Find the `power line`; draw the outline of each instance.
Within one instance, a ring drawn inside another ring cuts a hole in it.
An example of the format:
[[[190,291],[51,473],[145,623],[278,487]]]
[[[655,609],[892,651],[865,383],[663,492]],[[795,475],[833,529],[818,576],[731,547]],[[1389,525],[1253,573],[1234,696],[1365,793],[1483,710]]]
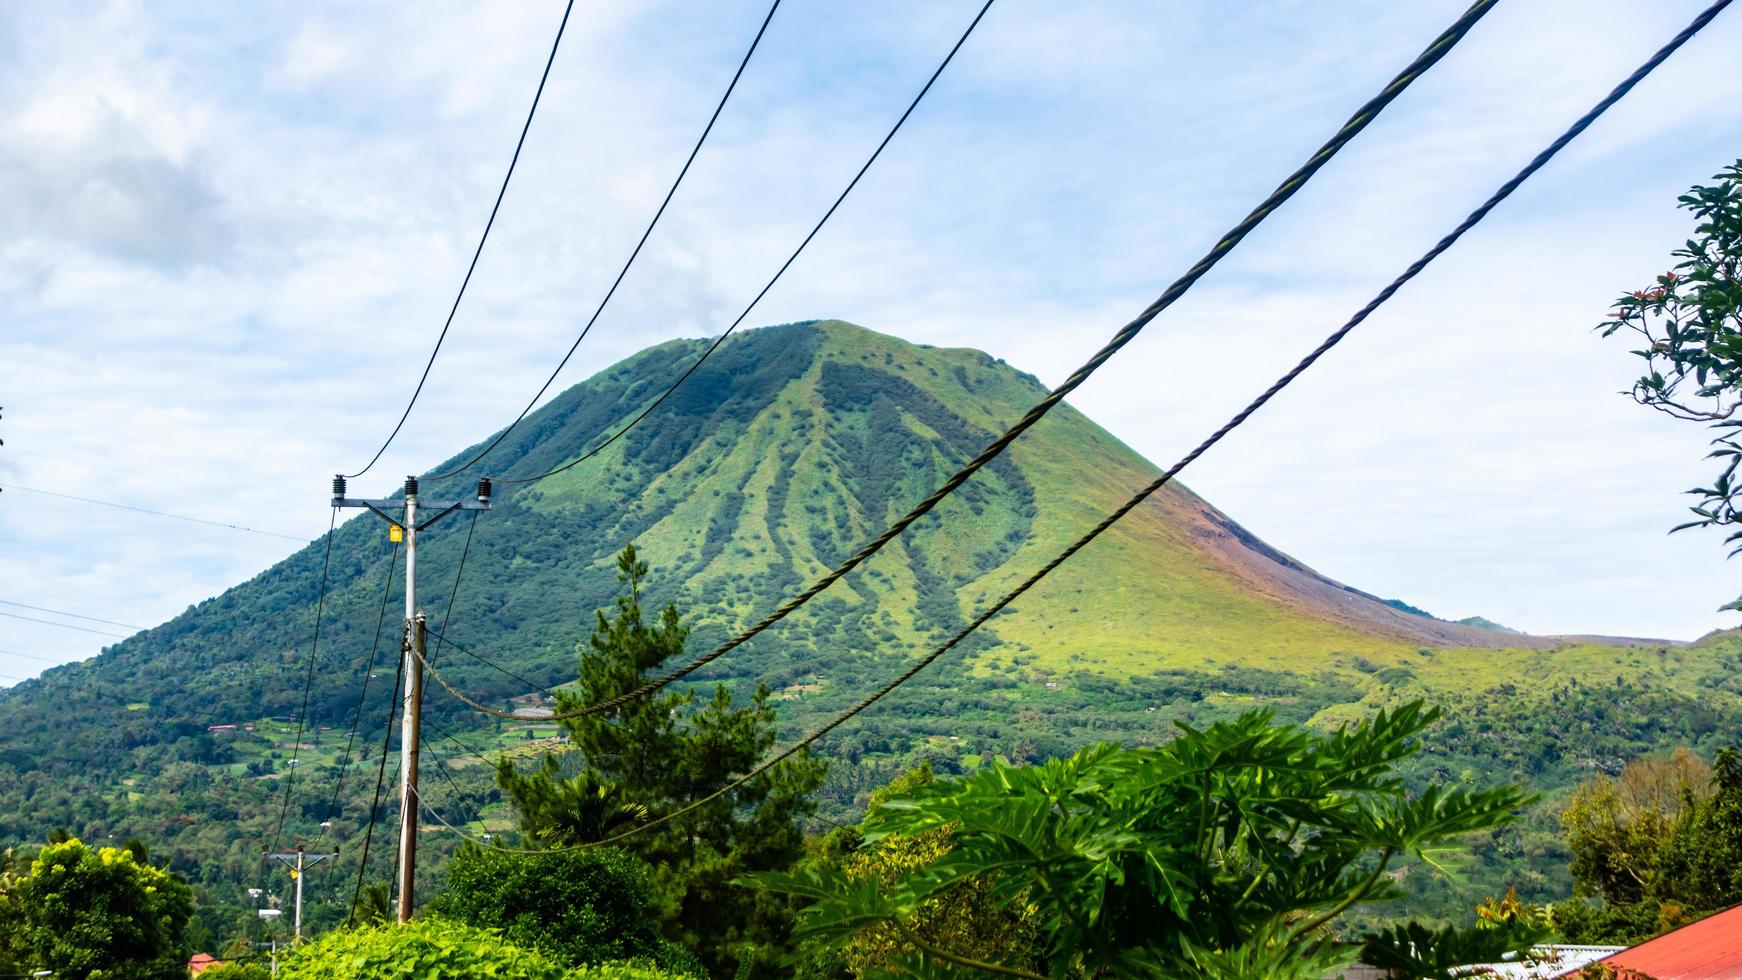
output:
[[[453,584],[447,599],[436,651],[431,658],[439,654],[449,623],[477,523],[478,511],[472,511],[467,533],[461,555],[457,565]]]
[[[650,405],[602,443],[573,460],[539,475],[515,478],[498,478],[496,482],[506,484],[523,484],[536,482],[565,471],[596,455],[625,434],[667,399],[708,359],[748,316],[798,258],[858,184],[915,110],[989,10],[995,0],[987,0],[921,89],[865,162],[811,230],[726,330]]]
[[[308,656],[302,704],[299,714],[292,752],[286,775],[284,792],[272,842],[265,853],[276,852],[292,796],[302,737],[307,718],[308,708],[317,658],[319,638],[324,606],[337,511],[333,509],[327,534],[319,585],[310,651]]]
[[[432,723],[426,717],[423,721],[456,746],[482,761],[493,770],[496,764],[477,750],[469,746],[437,724]],[[432,750],[429,754],[436,760],[438,769],[453,789],[457,797],[464,797],[465,792],[447,766],[447,760]],[[481,831],[487,833],[488,829],[481,817],[482,803],[479,808],[474,811],[473,822],[478,823]],[[419,803],[423,802],[420,794]]]
[[[518,714],[493,707],[480,702],[461,691],[438,672],[431,664],[429,660],[414,650],[414,655],[418,657],[424,669],[444,690],[470,708],[490,716],[511,721],[537,723],[562,720],[575,715],[555,713],[535,717]],[[493,667],[497,666],[489,661],[472,655]],[[537,688],[555,698],[555,694],[542,688]],[[506,673],[510,673],[504,668],[496,667]]]
[[[380,607],[369,659],[364,674],[358,701],[348,733],[346,745],[335,779],[333,793],[327,809],[326,822],[330,822],[337,805],[348,771],[349,761],[363,712],[379,649],[381,636],[397,563],[399,548],[395,547],[390,550],[390,563],[386,574]]]
[[[430,725],[439,734],[451,741],[457,746],[486,764],[494,767],[496,762],[465,743],[457,737],[429,719],[424,717],[423,723]]]
[[[1135,337],[1150,322],[1182,296],[1265,219],[1290,198],[1415,81],[1436,64],[1490,11],[1498,0],[1478,0],[1377,95],[1366,103],[1321,147],[1244,218],[1220,238],[1212,248],[1084,364],[974,458],[875,539],[758,622],[687,664],[626,693],[552,716],[558,720],[601,713],[654,692],[685,677],[736,648],[791,614],[887,545],[1000,454]]]
[[[454,793],[457,801],[464,801],[467,792],[462,788],[449,770],[443,757],[432,751],[430,754],[437,764],[437,771],[441,773]],[[482,804],[474,809],[472,819],[464,822],[476,822],[481,833],[488,834],[488,829],[481,817]],[[419,806],[427,811],[434,808],[426,806],[419,792],[418,798]]]
[[[556,692],[508,669],[492,660],[479,655],[455,641],[447,640],[446,643],[467,656],[507,676],[524,684],[530,688],[549,697],[556,698]]]
[[[439,823],[445,828],[457,834],[463,839],[479,846],[506,851],[511,849],[498,847],[485,838],[475,837],[446,820],[436,809],[428,804],[419,796],[417,801],[420,810],[427,816]],[[513,853],[528,854],[551,853],[551,851],[513,849]],[[481,815],[474,815],[473,822],[478,823],[483,833],[488,834],[488,830],[481,819]]]
[[[119,509],[155,516],[301,542],[307,542],[306,537],[259,529],[240,525],[169,513],[125,504],[5,483],[0,483],[0,488],[8,489]]]
[[[115,634],[111,632],[93,629],[85,627],[0,611],[0,616],[25,621],[58,627],[64,629],[123,639],[128,638],[129,634]]]
[[[352,900],[346,921],[347,926],[352,924],[366,875],[368,857],[372,843],[373,829],[377,822],[377,815],[380,809],[385,775],[386,761],[390,748],[396,710],[401,706],[400,691],[404,678],[405,658],[399,656],[392,697],[389,701],[385,733],[378,760],[377,781],[375,787]]]
[[[22,657],[28,659],[49,663],[58,666],[81,662],[77,660],[67,661],[6,649],[0,649],[0,654]]]
[[[995,0],[987,0],[904,111],[832,204],[771,278],[739,315],[702,355],[657,398],[632,420],[600,444],[576,459],[539,476],[496,480],[497,482],[521,484],[534,482],[567,470],[594,456],[626,433],[660,405],[688,379],[744,320],[816,236],[880,156],[960,50],[989,10]],[[426,669],[445,689],[471,707],[497,717],[523,721],[528,720],[475,702],[450,684],[420,655]],[[557,714],[550,717],[555,720],[575,715]]]
[[[147,627],[77,614],[49,608],[0,599],[0,604],[39,611],[70,618],[118,626],[135,630],[143,630]]]
[[[368,463],[356,473],[347,475],[352,479],[366,474],[380,458],[402,429],[426,382],[475,270],[500,208],[534,118],[575,1],[568,0],[533,99],[506,172],[473,256],[436,342],[414,390],[400,418],[387,438]]]
[[[1425,253],[1302,360],[1197,447],[1017,587],[977,615],[973,621],[885,685],[778,754],[710,794],[672,812],[605,839],[568,847],[545,849],[546,853],[612,844],[695,810],[756,778],[820,740],[829,733],[891,693],[950,650],[1150,496],[1247,419],[1345,337],[1508,196],[1730,4],[1732,0],[1718,0],[1653,55],[1450,232]]]
[[[434,476],[429,479],[443,479],[457,475],[480,461],[506,439],[549,389],[604,311],[653,232],[705,143],[761,41],[782,0],[774,0],[708,121],[662,201],[615,278],[574,342],[547,379],[519,415],[486,446],[465,463],[445,473]]]

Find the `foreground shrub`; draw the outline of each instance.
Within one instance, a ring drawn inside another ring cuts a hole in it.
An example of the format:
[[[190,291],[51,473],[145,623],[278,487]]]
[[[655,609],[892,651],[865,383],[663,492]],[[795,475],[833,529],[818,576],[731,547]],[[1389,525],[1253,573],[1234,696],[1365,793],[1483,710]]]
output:
[[[863,840],[873,848],[892,838],[936,843],[928,852],[911,851],[872,878],[822,866],[751,877],[753,882],[811,900],[795,934],[827,950],[851,950],[868,937],[906,975],[1114,976],[1320,978],[1362,959],[1412,977],[1453,977],[1461,964],[1493,961],[1541,942],[1534,925],[1517,920],[1433,931],[1410,923],[1350,944],[1340,921],[1350,911],[1401,895],[1387,869],[1401,859],[1441,867],[1461,837],[1505,825],[1531,798],[1515,788],[1427,787],[1412,794],[1395,772],[1439,714],[1414,701],[1330,733],[1275,722],[1271,713],[1257,710],[1201,730],[1187,727],[1166,747],[1133,749],[1105,743],[1028,768],[989,767],[969,776],[919,785],[877,803],[863,825]],[[986,927],[971,936],[931,930],[927,912],[963,895],[977,908],[1006,909],[1016,939],[989,953],[977,947]]]
[[[685,980],[704,975],[699,973],[674,973],[650,964],[631,962],[616,962],[578,967],[565,975],[565,980]]]
[[[680,972],[702,972],[690,953],[661,937],[651,912],[651,888],[644,865],[623,851],[603,848],[552,854],[512,853],[467,846],[457,852],[449,864],[446,891],[431,903],[428,911],[475,926],[499,931],[509,943],[537,951],[564,966],[580,966],[618,960],[647,960]]]
[[[494,932],[439,918],[428,918],[402,925],[383,925],[357,929],[338,930],[292,952],[280,963],[280,980],[398,980],[405,978],[494,977],[503,980],[564,980],[565,969],[539,953],[510,944]]]
[[[185,972],[185,927],[192,914],[192,892],[182,880],[144,861],[144,847],[93,849],[74,838],[44,846],[22,875],[8,876],[7,886],[0,894],[0,943],[23,970],[52,969],[55,976],[75,980],[90,978],[173,978]]]

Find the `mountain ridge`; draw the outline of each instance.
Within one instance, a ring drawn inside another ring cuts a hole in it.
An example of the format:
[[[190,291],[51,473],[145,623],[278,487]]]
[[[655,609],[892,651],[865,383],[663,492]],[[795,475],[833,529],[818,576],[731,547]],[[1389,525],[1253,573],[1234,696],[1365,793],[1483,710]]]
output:
[[[1097,738],[1142,743],[1167,739],[1175,722],[1205,723],[1259,701],[1286,718],[1333,725],[1384,704],[1425,696],[1456,716],[1424,767],[1482,767],[1561,789],[1589,768],[1613,768],[1629,753],[1680,743],[1709,746],[1735,733],[1742,710],[1742,640],[1726,635],[1700,645],[1509,634],[1416,616],[1330,578],[1260,540],[1184,485],[1162,490],[960,647],[822,746],[836,763],[824,792],[825,812],[847,816],[870,788],[921,759],[943,772],[1060,754]],[[737,334],[645,421],[587,462],[530,486],[499,484],[495,509],[475,523],[453,518],[419,536],[420,604],[434,614],[453,604],[453,640],[543,687],[574,679],[575,649],[616,590],[613,556],[632,540],[653,566],[646,602],[679,604],[702,650],[788,597],[885,527],[1045,394],[1041,382],[978,350],[918,346],[839,321],[806,321]],[[0,694],[0,777],[0,835],[39,836],[54,826],[161,838],[197,881],[233,891],[260,827],[247,799],[287,779],[287,732],[259,720],[299,715],[321,570],[319,541],[159,626]],[[775,628],[694,675],[696,683],[772,689],[788,735],[812,726],[890,677],[1082,533],[1159,472],[1154,465],[1066,403],[874,559]],[[337,526],[309,707],[308,779],[324,792],[340,761],[331,740],[350,726],[382,602],[399,599],[386,530],[369,515]],[[706,342],[675,339],[630,356],[561,393],[505,436],[484,471],[511,477],[548,471],[589,450],[654,401]],[[461,653],[438,652],[438,670],[474,698],[503,707],[528,705],[527,685]],[[427,713],[440,728],[505,748],[514,734],[431,688]],[[359,741],[377,743],[391,699],[392,625],[378,650]],[[294,832],[318,835],[327,800],[308,798],[291,811]],[[476,474],[423,482],[429,497],[469,496]],[[482,772],[465,777],[478,807],[500,806]],[[261,730],[245,738],[208,729],[252,722]],[[455,592],[453,575],[470,534],[465,578]],[[349,794],[337,809],[353,815],[369,804]],[[462,463],[482,440],[431,471]],[[332,833],[351,839],[354,815]]]

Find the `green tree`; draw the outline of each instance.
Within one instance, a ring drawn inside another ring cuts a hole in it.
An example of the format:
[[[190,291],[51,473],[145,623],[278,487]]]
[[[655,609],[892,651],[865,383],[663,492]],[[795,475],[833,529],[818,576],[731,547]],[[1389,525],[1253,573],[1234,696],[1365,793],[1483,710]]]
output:
[[[1691,751],[1682,747],[1666,758],[1644,757],[1630,761],[1616,778],[1599,775],[1579,785],[1561,816],[1566,842],[1573,855],[1571,869],[1580,896],[1600,896],[1612,906],[1638,902],[1649,893],[1658,876],[1659,851],[1688,811],[1711,795],[1712,770]]]
[[[428,911],[476,926],[499,930],[508,942],[537,951],[568,967],[618,960],[650,959],[672,969],[700,972],[691,954],[662,937],[650,913],[652,894],[645,865],[620,849],[604,848],[548,854],[507,853],[463,845],[447,865],[445,891],[429,904]]]
[[[12,889],[17,906],[17,927],[13,939],[17,959],[32,969],[53,969],[55,976],[80,980],[152,980],[184,977],[187,952],[183,934],[193,908],[191,888],[162,869],[138,862],[131,850],[114,848],[91,849],[75,837],[43,847]]]
[[[1666,902],[1675,902],[1699,911],[1716,911],[1742,902],[1742,754],[1728,748],[1718,751],[1713,769],[1715,793],[1678,822],[1664,845],[1655,894]]]
[[[1581,784],[1563,815],[1575,881],[1575,898],[1553,906],[1554,927],[1569,941],[1633,944],[1742,901],[1742,758],[1734,749],[1719,750],[1715,766],[1709,767],[1683,748],[1667,759],[1642,759],[1631,761],[1616,780],[1598,776]],[[1602,898],[1600,906],[1584,900]]]
[[[1680,261],[1648,287],[1622,294],[1611,316],[1597,327],[1606,337],[1624,331],[1637,337],[1635,354],[1646,361],[1646,370],[1628,392],[1637,402],[1683,420],[1710,424],[1716,433],[1710,458],[1719,460],[1722,467],[1712,485],[1688,491],[1701,499],[1693,509],[1696,519],[1675,528],[1742,524],[1736,505],[1742,484],[1736,477],[1742,453],[1742,418],[1734,417],[1742,403],[1742,159],[1714,176],[1712,185],[1696,186],[1678,199],[1679,206],[1692,212],[1697,222],[1693,237],[1671,255]],[[1725,539],[1742,552],[1742,529]]]
[[[22,910],[18,904],[17,885],[30,862],[19,849],[9,847],[0,852],[0,973],[11,974],[21,972],[22,963],[18,957],[24,952],[16,941],[21,935],[23,925]]]
[[[390,883],[385,882],[371,882],[364,885],[357,894],[351,910],[350,922],[357,925],[374,925],[388,922],[393,914]]]
[[[996,765],[959,779],[941,781],[880,803],[867,818],[867,840],[948,832],[949,850],[894,882],[861,881],[841,872],[813,869],[755,876],[764,886],[812,900],[797,934],[839,948],[873,927],[891,926],[908,944],[903,970],[922,976],[961,976],[970,971],[1034,977],[1116,976],[1321,977],[1363,955],[1421,976],[1447,976],[1452,967],[1527,947],[1536,937],[1512,925],[1432,931],[1433,945],[1421,947],[1401,929],[1369,939],[1366,949],[1337,935],[1339,920],[1353,909],[1399,895],[1387,872],[1402,859],[1443,866],[1461,836],[1504,825],[1530,798],[1513,788],[1406,791],[1394,768],[1418,748],[1418,736],[1439,714],[1412,703],[1326,735],[1274,722],[1269,712],[1255,711],[1205,729],[1188,728],[1165,747],[1130,749],[1104,743],[1040,765],[1018,768]],[[1004,905],[1032,904],[1038,940],[1034,965],[964,956],[924,939],[912,925],[927,902],[965,883],[992,876],[991,894]]]
[[[1001,956],[1004,962],[1030,966],[1038,944],[1035,909],[1029,901],[999,902],[995,874],[968,879],[923,901],[903,925],[882,922],[867,927],[836,951],[822,951],[808,963],[808,976],[874,976],[896,969],[911,948],[902,931],[910,930],[926,943],[964,957],[982,960]],[[860,828],[837,828],[821,841],[820,852],[806,864],[841,872],[849,880],[889,887],[934,863],[950,849],[954,826],[944,826],[917,834],[885,833],[869,844]],[[931,764],[925,763],[871,794],[871,809],[890,799],[900,798],[936,781]]]
[[[711,697],[701,700],[692,692],[670,692],[633,700],[607,713],[562,720],[562,726],[587,768],[578,776],[564,778],[551,760],[529,774],[518,774],[507,760],[499,765],[498,782],[513,800],[529,842],[563,845],[603,839],[614,829],[673,813],[718,790],[735,774],[752,769],[775,743],[776,720],[767,688],[760,686],[748,705],[738,706],[724,686],[716,686]],[[810,797],[822,782],[825,764],[803,752],[727,795],[622,841],[653,868],[654,910],[668,936],[696,952],[712,974],[757,973],[783,946],[792,916],[792,903],[733,883],[744,873],[790,867],[805,848],[799,821],[815,809]],[[674,605],[667,605],[650,624],[640,606],[648,567],[630,544],[617,560],[623,590],[609,619],[603,610],[581,655],[576,693],[558,692],[559,714],[640,688],[664,662],[683,656],[689,632]]]

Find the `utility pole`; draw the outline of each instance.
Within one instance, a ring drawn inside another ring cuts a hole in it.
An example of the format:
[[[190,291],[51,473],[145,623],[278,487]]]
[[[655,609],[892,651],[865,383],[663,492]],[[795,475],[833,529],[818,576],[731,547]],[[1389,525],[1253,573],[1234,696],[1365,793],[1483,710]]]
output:
[[[306,855],[303,847],[299,844],[295,852],[283,852],[270,855],[272,859],[277,860],[291,867],[295,888],[293,923],[293,942],[300,943],[302,918],[303,878],[306,867],[337,858],[337,849],[330,853],[321,853]]]
[[[423,664],[426,653],[426,621],[419,612],[409,625],[402,730],[401,812],[397,904],[398,922],[405,923],[412,917],[414,902],[414,878],[420,798],[418,792],[421,726],[420,711],[423,692]],[[412,554],[408,535],[407,557]]]
[[[402,717],[399,861],[397,871],[397,919],[401,924],[410,920],[414,906],[414,880],[419,802],[417,790],[425,626],[416,604],[416,540],[419,532],[456,512],[490,510],[492,485],[488,478],[479,479],[475,500],[419,501],[418,477],[407,476],[402,500],[347,498],[345,477],[334,476],[332,506],[366,508],[389,523],[391,540],[403,541],[405,548],[405,620],[402,632],[402,658],[406,681],[402,703]],[[435,511],[432,516],[419,520],[419,508]],[[402,509],[403,518],[395,518],[388,510]]]

